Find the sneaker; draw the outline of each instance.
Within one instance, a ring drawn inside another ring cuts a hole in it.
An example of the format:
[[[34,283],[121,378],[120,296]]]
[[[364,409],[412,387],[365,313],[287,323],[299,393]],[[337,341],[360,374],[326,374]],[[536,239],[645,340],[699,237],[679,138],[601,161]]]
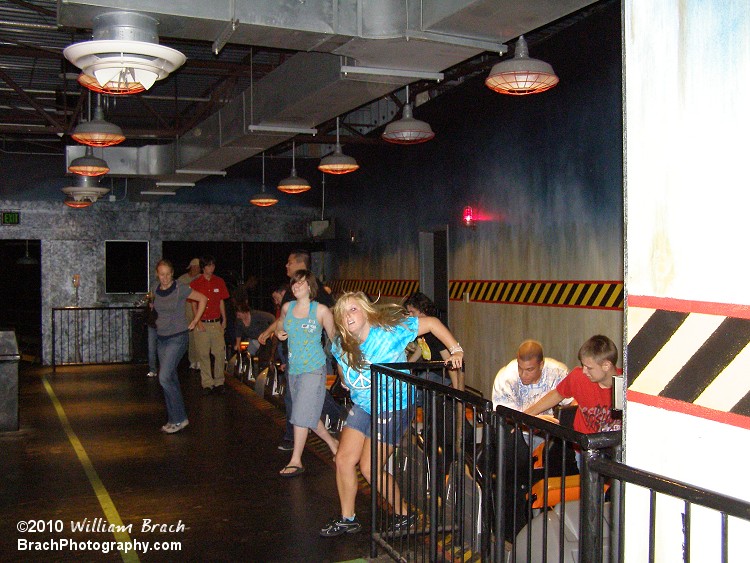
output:
[[[179,423],[168,423],[161,427],[161,431],[170,434],[178,432],[187,427],[189,423],[188,419],[186,419]]]
[[[158,373],[154,371],[150,371],[147,373],[147,377],[157,377],[158,375]]]
[[[211,392],[215,394],[222,395],[224,395],[226,391],[225,388],[224,384],[216,386],[213,387]]]
[[[360,531],[362,527],[360,523],[356,517],[351,521],[341,517],[335,517],[328,522],[319,532],[320,536],[327,537],[333,537],[345,534],[352,534]]]
[[[205,397],[205,396],[209,396],[212,392],[213,387],[203,387],[201,391],[201,395]]]
[[[282,451],[292,451],[294,448],[294,444],[292,440],[283,439],[279,445],[278,444],[278,449]]]
[[[411,528],[417,524],[418,518],[418,514],[414,512],[408,515],[394,515],[391,525],[388,529],[388,533],[396,535],[407,533]]]

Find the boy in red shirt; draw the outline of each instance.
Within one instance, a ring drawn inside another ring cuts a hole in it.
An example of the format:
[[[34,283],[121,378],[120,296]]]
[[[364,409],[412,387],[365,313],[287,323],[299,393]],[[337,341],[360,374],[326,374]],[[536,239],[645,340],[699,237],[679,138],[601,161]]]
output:
[[[574,422],[574,430],[583,433],[594,433],[621,429],[621,420],[612,417],[611,406],[613,377],[623,372],[616,365],[618,349],[612,340],[602,335],[595,335],[585,342],[579,351],[578,356],[581,366],[572,371],[553,389],[524,411],[527,414],[536,415],[552,408],[566,398],[573,397],[578,404]]]

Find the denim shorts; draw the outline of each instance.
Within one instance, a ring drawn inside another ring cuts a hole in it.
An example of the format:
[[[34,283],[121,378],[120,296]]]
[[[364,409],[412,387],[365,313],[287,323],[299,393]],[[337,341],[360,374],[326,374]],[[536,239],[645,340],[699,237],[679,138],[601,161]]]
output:
[[[408,409],[401,410],[382,413],[378,421],[378,440],[389,445],[398,445],[410,421]],[[371,438],[371,415],[355,404],[351,407],[344,425],[362,433],[367,438]]]

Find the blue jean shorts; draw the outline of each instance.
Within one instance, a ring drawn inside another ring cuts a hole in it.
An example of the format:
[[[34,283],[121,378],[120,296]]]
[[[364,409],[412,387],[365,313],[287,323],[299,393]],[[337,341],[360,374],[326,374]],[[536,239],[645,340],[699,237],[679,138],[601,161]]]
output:
[[[389,445],[398,445],[410,421],[408,409],[401,410],[382,413],[378,421],[378,441],[383,442]],[[371,415],[355,404],[354,404],[349,411],[344,427],[349,427],[360,432],[367,438],[371,438]]]

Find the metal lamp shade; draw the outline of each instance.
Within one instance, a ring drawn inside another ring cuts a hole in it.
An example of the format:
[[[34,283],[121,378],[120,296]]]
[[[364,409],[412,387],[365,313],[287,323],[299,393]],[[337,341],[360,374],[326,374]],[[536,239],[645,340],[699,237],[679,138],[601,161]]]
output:
[[[101,197],[109,193],[110,189],[98,186],[98,180],[93,177],[87,176],[78,176],[75,185],[62,188],[61,190],[67,197],[65,201],[66,206],[78,208],[87,207],[98,200]]]
[[[399,120],[389,123],[381,136],[385,141],[397,144],[416,144],[428,141],[434,138],[435,134],[428,123],[413,118],[412,111],[412,107],[410,103],[405,103],[403,110],[403,117]]]
[[[125,137],[120,127],[105,120],[102,108],[98,106],[95,110],[94,118],[90,121],[81,123],[73,130],[72,138],[78,142],[93,147],[103,147],[115,145],[124,141]]]
[[[96,78],[85,73],[80,73],[77,80],[81,85],[95,92],[110,95],[131,95],[140,93],[146,90],[145,86],[139,82],[134,82],[129,79],[128,74],[128,69],[123,69],[123,71],[117,80],[108,81],[104,86],[100,85]]]
[[[338,142],[337,144],[334,153],[321,159],[318,169],[324,173],[337,175],[350,173],[359,169],[359,166],[356,160],[352,157],[343,154],[341,146]]]
[[[485,81],[485,85],[496,92],[511,95],[525,95],[543,92],[555,86],[560,81],[549,63],[528,57],[528,46],[522,35],[517,42],[515,56],[511,59],[497,63],[491,70]]]
[[[267,192],[265,185],[262,184],[261,191],[252,196],[249,202],[254,205],[260,207],[268,207],[277,204],[279,200]]]
[[[76,200],[72,197],[68,196],[64,201],[65,205],[72,208],[77,209],[87,208],[93,204],[93,202],[86,200]]]
[[[110,169],[106,161],[100,158],[94,156],[91,147],[87,147],[85,155],[73,160],[68,168],[68,171],[75,174],[86,176],[100,176],[106,174]]]
[[[296,169],[293,168],[290,176],[280,181],[277,187],[278,190],[285,193],[294,194],[305,192],[311,189],[311,186],[308,181],[297,176]]]

